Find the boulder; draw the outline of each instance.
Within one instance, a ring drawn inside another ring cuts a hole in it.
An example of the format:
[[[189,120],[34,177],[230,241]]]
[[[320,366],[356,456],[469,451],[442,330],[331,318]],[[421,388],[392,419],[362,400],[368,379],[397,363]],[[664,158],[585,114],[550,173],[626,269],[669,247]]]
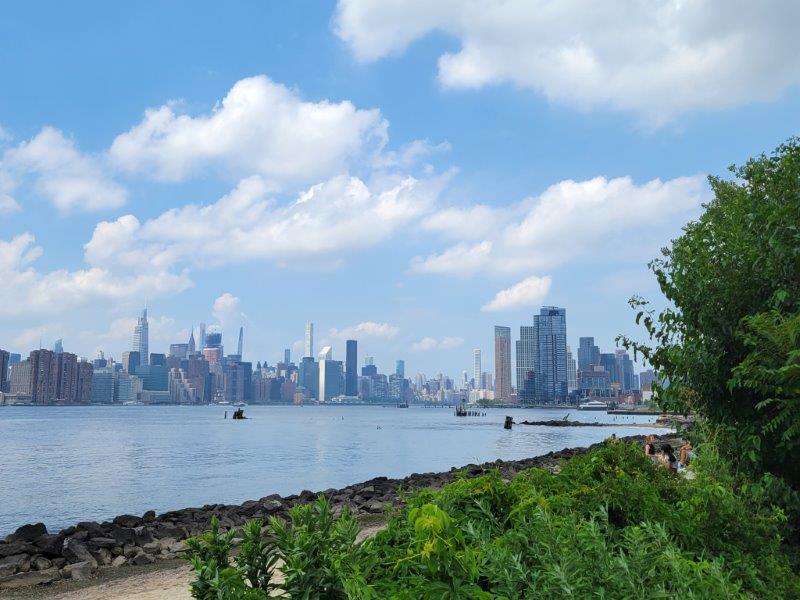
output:
[[[47,533],[46,526],[42,523],[36,523],[34,524],[27,524],[20,527],[5,539],[9,542],[18,541],[28,542],[32,542],[38,537]]]
[[[185,531],[181,527],[166,525],[159,525],[154,532],[154,537],[159,539],[164,538],[185,539],[186,535]],[[233,527],[233,522],[224,516],[220,521],[220,525],[224,527]]]
[[[152,556],[141,551],[133,557],[130,562],[135,565],[144,565],[151,564],[156,561]]]
[[[111,565],[113,567],[120,567],[126,564],[127,560],[124,556],[117,556],[112,560]]]
[[[146,523],[154,521],[156,517],[156,512],[152,510],[148,510],[150,511],[145,512],[142,517],[142,521]]]
[[[112,522],[117,525],[124,527],[131,528],[136,527],[142,524],[142,518],[132,515],[121,515],[114,518]]]
[[[135,545],[131,544],[125,544],[123,547],[123,556],[129,559],[133,557],[139,550]]]
[[[104,548],[99,548],[93,553],[99,565],[108,566],[112,561],[112,554],[108,549]]]
[[[272,515],[282,510],[283,508],[283,504],[280,500],[271,498],[261,500],[261,504],[262,508],[267,514]]]
[[[141,546],[145,544],[154,540],[151,530],[145,526],[139,526],[134,528],[135,541],[137,545]]]
[[[112,525],[107,536],[114,539],[118,544],[135,543],[136,539],[135,529],[129,527],[125,527],[118,525]]]
[[[68,538],[64,541],[62,553],[69,563],[78,563],[87,562],[93,567],[97,567],[97,562],[85,545],[81,542],[73,538]]]
[[[161,551],[162,547],[160,541],[155,541],[144,544],[142,547],[143,551],[149,554],[155,554]]]
[[[105,533],[104,529],[99,523],[95,522],[79,522],[76,527],[78,531],[83,531],[87,532],[87,537],[103,537]]]
[[[12,589],[42,584],[50,583],[57,580],[61,577],[58,569],[52,568],[41,571],[31,571],[6,577],[0,578],[0,589]]]
[[[26,554],[16,554],[0,559],[0,577],[4,577],[12,575],[18,572],[27,572],[30,568],[30,557]]]
[[[38,549],[38,552],[48,557],[56,557],[61,556],[64,538],[61,534],[45,534],[38,537],[34,542],[34,543]]]
[[[87,543],[87,546],[91,548],[112,548],[118,545],[118,541],[113,538],[103,537],[97,537],[93,538],[90,538]]]
[[[158,541],[159,546],[159,550],[163,553],[168,552],[173,545],[177,543],[175,539],[171,538],[164,538]]]
[[[88,561],[84,561],[66,565],[62,570],[63,576],[76,580],[86,579],[90,577],[96,567],[96,564]]]
[[[176,554],[181,554],[186,552],[189,548],[186,542],[182,541],[177,541],[169,547],[169,552]]]
[[[53,564],[49,559],[43,556],[36,556],[32,561],[33,568],[37,570],[42,571],[52,568]]]
[[[8,543],[0,543],[0,559],[17,554],[35,554],[37,548],[28,542],[18,541]]]

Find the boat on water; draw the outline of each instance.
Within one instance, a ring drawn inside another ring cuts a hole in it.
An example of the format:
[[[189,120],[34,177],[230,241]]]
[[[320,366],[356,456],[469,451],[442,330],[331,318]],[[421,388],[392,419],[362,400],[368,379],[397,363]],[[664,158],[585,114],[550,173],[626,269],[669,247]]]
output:
[[[233,406],[239,407],[243,407],[248,406],[247,403],[243,402],[238,402]]]
[[[592,400],[585,402],[578,405],[578,410],[595,411],[606,411],[609,409],[609,405],[605,402],[597,400]]]

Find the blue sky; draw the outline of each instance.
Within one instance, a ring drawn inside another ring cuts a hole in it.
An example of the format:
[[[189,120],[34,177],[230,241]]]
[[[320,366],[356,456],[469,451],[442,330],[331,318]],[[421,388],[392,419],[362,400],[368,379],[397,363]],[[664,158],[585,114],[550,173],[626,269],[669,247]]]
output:
[[[130,345],[133,322],[142,305],[149,305],[154,350],[184,339],[193,323],[221,324],[232,346],[240,323],[246,327],[246,357],[275,363],[286,346],[298,353],[305,320],[315,321],[318,343],[329,341],[340,358],[351,334],[385,371],[403,357],[409,372],[458,374],[471,366],[472,347],[484,350],[484,369],[491,370],[493,324],[526,325],[542,303],[567,307],[569,340],[592,334],[608,350],[617,334],[636,332],[626,301],[635,292],[657,300],[658,292],[644,265],[708,199],[705,174],[724,174],[728,165],[772,148],[799,130],[800,42],[796,39],[797,5],[775,1],[731,12],[725,2],[620,2],[612,8],[581,0],[550,6],[534,0],[505,2],[350,0],[334,2],[15,3],[0,10],[0,347],[22,352],[62,337],[66,349],[91,358],[100,349],[116,357]]]

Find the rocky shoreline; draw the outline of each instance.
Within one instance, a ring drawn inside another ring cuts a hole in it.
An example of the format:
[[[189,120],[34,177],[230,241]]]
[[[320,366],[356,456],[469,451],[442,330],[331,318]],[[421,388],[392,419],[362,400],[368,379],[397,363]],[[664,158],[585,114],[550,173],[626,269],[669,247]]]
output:
[[[455,479],[458,471],[472,477],[497,468],[506,478],[533,466],[555,471],[561,461],[586,452],[600,444],[587,447],[565,449],[529,459],[471,464],[442,473],[417,473],[398,479],[379,477],[340,489],[331,489],[320,492],[304,491],[299,494],[282,497],[276,494],[234,505],[212,504],[157,514],[153,510],[140,515],[121,515],[108,522],[82,522],[56,533],[49,533],[42,523],[24,525],[0,542],[0,590],[47,584],[66,579],[78,580],[89,578],[100,569],[117,568],[133,565],[144,565],[181,556],[187,548],[185,540],[206,530],[213,516],[219,517],[222,528],[237,527],[254,518],[266,519],[272,516],[285,518],[292,507],[313,501],[320,494],[327,496],[337,512],[347,505],[358,515],[381,515],[389,508],[400,504],[400,490],[424,488],[439,488]],[[622,439],[640,442],[644,436],[634,436]]]

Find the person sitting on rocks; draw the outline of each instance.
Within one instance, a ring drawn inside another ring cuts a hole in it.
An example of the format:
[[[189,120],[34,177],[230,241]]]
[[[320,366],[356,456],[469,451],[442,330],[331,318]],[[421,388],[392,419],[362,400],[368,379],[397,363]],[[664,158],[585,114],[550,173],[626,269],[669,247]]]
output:
[[[687,440],[681,447],[679,450],[678,461],[678,471],[685,469],[688,465],[691,459],[694,455],[693,448],[691,442]]]
[[[645,453],[651,460],[656,461],[656,451],[654,442],[656,437],[653,435],[649,435],[645,437],[645,442],[644,449]]]
[[[677,472],[677,465],[678,461],[673,452],[672,446],[666,442],[660,448],[658,457],[658,461],[673,472]]]

